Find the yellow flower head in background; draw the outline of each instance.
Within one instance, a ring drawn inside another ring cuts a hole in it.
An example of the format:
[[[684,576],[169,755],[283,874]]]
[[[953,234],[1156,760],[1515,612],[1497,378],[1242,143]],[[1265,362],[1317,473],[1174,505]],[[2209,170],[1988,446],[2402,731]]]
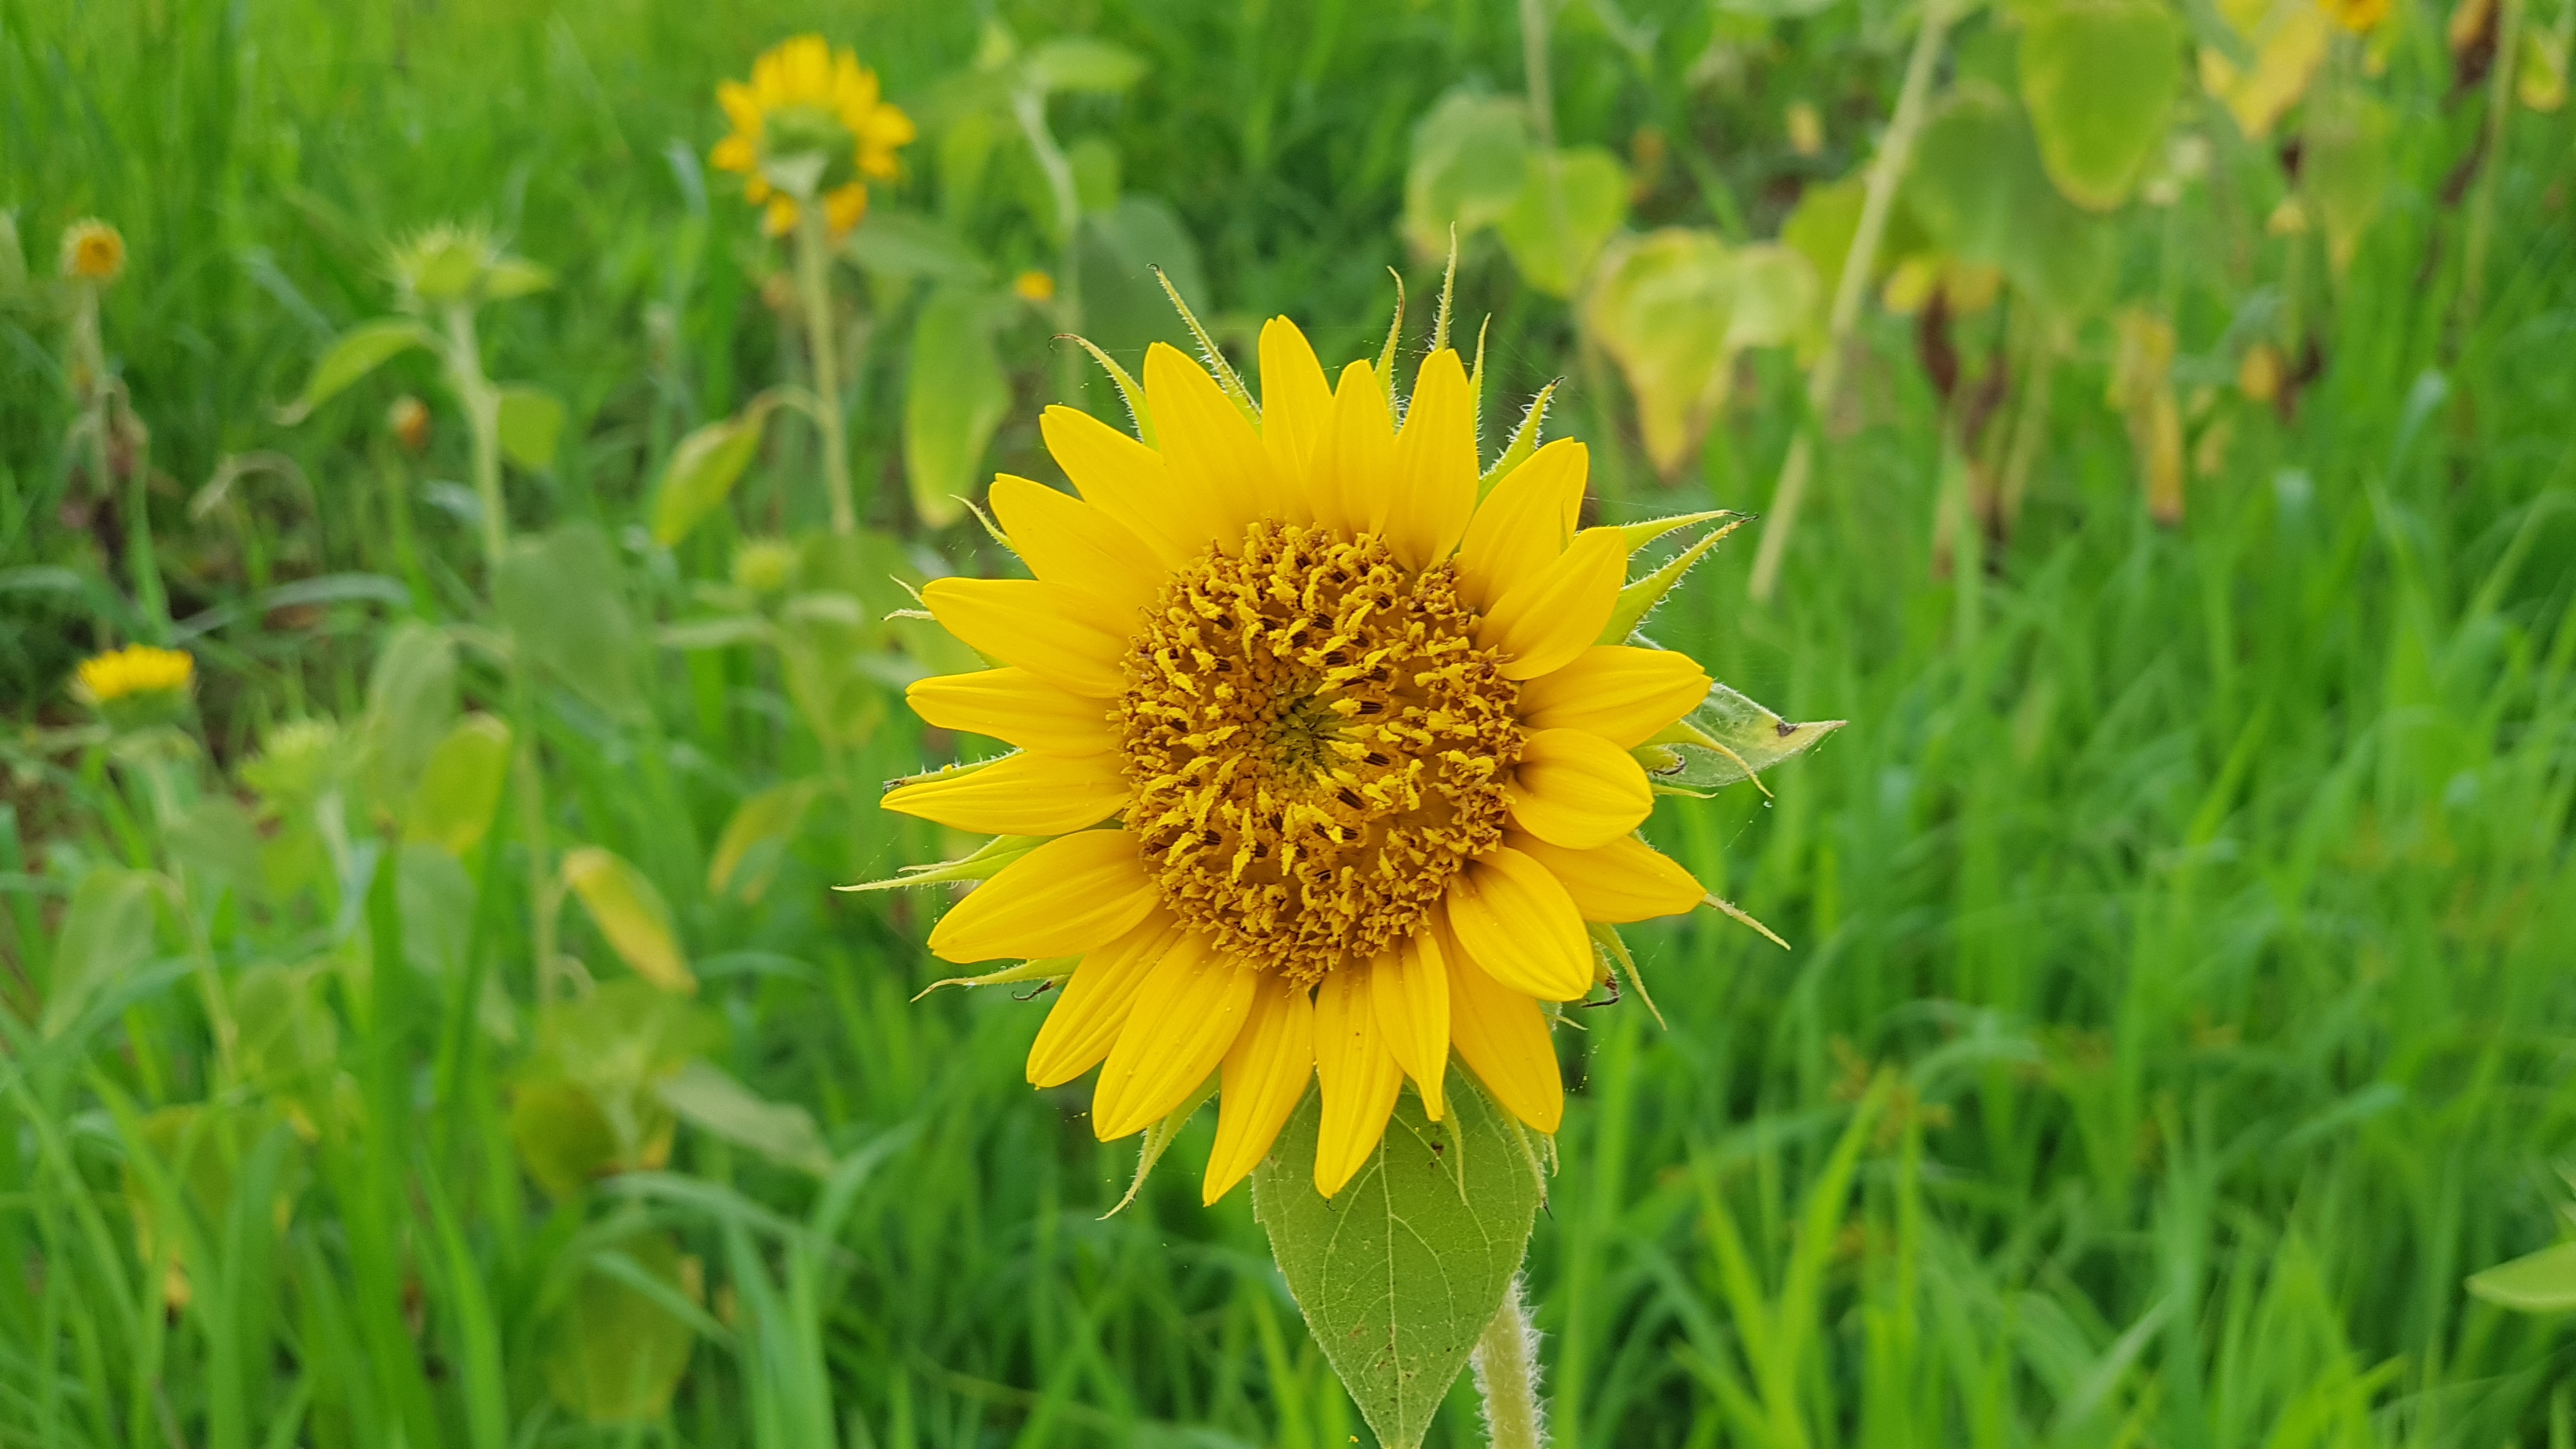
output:
[[[97,709],[164,708],[183,702],[193,682],[193,658],[185,652],[144,645],[131,645],[83,660],[77,667],[74,692],[82,701]]]
[[[2391,9],[2391,0],[2320,0],[2321,6],[2335,22],[2356,35],[2368,35],[2387,19]]]
[[[750,83],[722,82],[717,95],[734,130],[714,148],[711,160],[718,168],[744,174],[746,199],[763,207],[766,232],[779,236],[793,229],[798,218],[797,190],[820,198],[831,233],[837,237],[855,227],[867,208],[867,182],[892,180],[898,173],[897,150],[916,138],[915,124],[901,109],[882,101],[878,78],[847,47],[835,52],[820,35],[806,35],[786,41],[756,59]]]
[[[1013,279],[1012,290],[1021,299],[1036,304],[1051,302],[1057,292],[1054,279],[1049,273],[1038,270],[1024,270]]]
[[[115,227],[96,217],[73,222],[65,231],[61,240],[60,269],[63,276],[104,286],[112,284],[120,277],[125,265],[126,251],[124,240]]]
[[[953,906],[930,935],[932,951],[956,963],[1021,957],[1070,972],[1027,1061],[1030,1082],[1049,1088],[1101,1067],[1091,1115],[1102,1141],[1144,1130],[1221,1081],[1220,1124],[1203,1188],[1211,1203],[1260,1163],[1312,1080],[1322,1085],[1316,1188],[1331,1196],[1371,1159],[1407,1078],[1436,1119],[1453,1050],[1498,1104],[1541,1133],[1558,1129],[1564,1100],[1546,1004],[1583,998],[1598,979],[1590,923],[1625,923],[1691,910],[1706,894],[1690,873],[1636,837],[1655,797],[1632,751],[1704,701],[1711,681],[1687,656],[1601,641],[1625,581],[1629,548],[1620,528],[1575,529],[1589,465],[1581,442],[1549,443],[1481,490],[1474,394],[1457,352],[1439,349],[1422,364],[1400,428],[1370,363],[1352,362],[1333,386],[1300,330],[1281,317],[1262,331],[1258,414],[1182,353],[1158,343],[1145,357],[1143,393],[1158,447],[1060,405],[1042,415],[1042,438],[1081,496],[1005,474],[991,486],[992,512],[1034,579],[937,579],[921,595],[940,624],[1003,667],[917,681],[907,697],[926,722],[1019,745],[1019,753],[894,788],[884,806],[966,831],[1042,839]]]

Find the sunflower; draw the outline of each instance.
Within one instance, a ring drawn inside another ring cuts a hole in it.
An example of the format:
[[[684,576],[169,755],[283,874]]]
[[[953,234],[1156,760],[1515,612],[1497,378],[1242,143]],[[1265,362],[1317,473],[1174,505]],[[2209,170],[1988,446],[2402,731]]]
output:
[[[847,47],[835,52],[819,34],[786,40],[755,60],[750,84],[728,81],[719,84],[717,96],[734,129],[712,151],[714,166],[746,175],[745,198],[764,209],[765,231],[780,236],[794,229],[799,215],[797,193],[819,196],[831,234],[838,238],[856,226],[867,208],[867,180],[889,181],[898,174],[897,150],[916,138],[915,124],[901,109],[882,101],[878,79]]]
[[[114,729],[130,730],[174,722],[185,712],[194,680],[194,660],[187,652],[135,644],[90,657],[78,664],[71,692]]]
[[[121,275],[126,261],[126,248],[122,236],[113,225],[95,218],[86,218],[75,222],[65,230],[61,240],[60,269],[65,277],[92,283],[102,287],[113,284]]]
[[[1197,1101],[1212,1074],[1221,1082],[1220,1122],[1203,1189],[1213,1203],[1261,1161],[1313,1079],[1322,1085],[1316,1188],[1331,1197],[1370,1159],[1406,1080],[1438,1119],[1452,1051],[1494,1100],[1534,1130],[1554,1133],[1564,1105],[1548,1005],[1583,998],[1597,982],[1596,928],[1687,911],[1707,896],[1691,874],[1635,836],[1655,797],[1633,753],[1707,698],[1712,681],[1693,660],[1655,647],[1602,642],[1627,579],[1628,535],[1617,527],[1576,530],[1588,454],[1571,439],[1513,451],[1521,461],[1481,487],[1474,386],[1453,349],[1424,360],[1398,427],[1376,368],[1354,361],[1333,385],[1300,330],[1280,317],[1260,334],[1260,406],[1167,345],[1146,354],[1141,406],[1156,447],[1061,405],[1042,415],[1043,441],[1081,496],[1004,474],[989,492],[999,527],[1035,578],[933,580],[921,596],[937,621],[1000,667],[915,682],[907,697],[927,723],[1008,741],[1018,753],[898,785],[883,805],[962,830],[1003,836],[984,859],[1011,858],[937,922],[930,949],[954,963],[1025,957],[1065,982],[1027,1061],[1030,1082],[1053,1087],[1101,1066],[1091,1117],[1102,1141],[1130,1135]]]

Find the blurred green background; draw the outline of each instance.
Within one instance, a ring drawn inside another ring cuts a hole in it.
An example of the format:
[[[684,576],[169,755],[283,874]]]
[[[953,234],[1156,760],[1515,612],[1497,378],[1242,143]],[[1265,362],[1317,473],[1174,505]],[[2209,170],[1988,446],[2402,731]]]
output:
[[[1854,721],[1813,754],[1708,801],[1666,801],[1649,833],[1796,949],[1706,912],[1630,933],[1656,1001],[1570,1011],[1557,1036],[1574,1096],[1528,1270],[1560,1445],[2576,1444],[2566,1255],[2467,1281],[2566,1235],[2576,1004],[2576,262],[2566,0],[1899,3],[1894,0],[1470,0],[696,5],[657,0],[0,0],[0,760],[0,1444],[1344,1445],[1367,1433],[1298,1321],[1243,1195],[1199,1207],[1206,1115],[1123,1214],[1136,1148],[1091,1140],[1084,1084],[1032,1093],[1020,1064],[1045,1008],[998,987],[908,999],[944,972],[919,944],[938,897],[829,893],[965,844],[872,806],[877,782],[993,746],[922,731],[899,688],[961,659],[889,582],[1014,566],[950,498],[999,469],[1055,480],[1033,424],[1055,400],[1125,419],[1070,330],[1126,361],[1179,330],[1144,265],[1161,264],[1244,367],[1261,318],[1293,315],[1332,366],[1377,349],[1401,274],[1418,358],[1454,223],[1460,338],[1484,331],[1487,450],[1533,391],[1560,378],[1548,431],[1590,443],[1598,519],[1722,507],[1766,514],[1696,571],[1650,627],[1788,718]],[[788,256],[708,158],[718,81],[803,30],[855,48],[923,131],[832,271],[859,534],[828,531],[814,430],[788,411],[710,435],[810,367]],[[505,384],[507,548],[487,557],[470,413],[432,351],[398,354],[295,418],[318,357],[398,303],[392,246],[439,222],[479,224],[552,284],[481,309],[476,360]],[[195,656],[194,705],[173,725],[83,707],[69,685],[83,656],[141,639]],[[87,215],[122,229],[124,275],[94,294],[56,276],[56,239]],[[1894,149],[1877,246],[1857,248],[1873,161]],[[1432,1442],[1481,1443],[1463,1384]],[[145,523],[167,615],[135,583]],[[1791,528],[1780,475],[1810,477]]]

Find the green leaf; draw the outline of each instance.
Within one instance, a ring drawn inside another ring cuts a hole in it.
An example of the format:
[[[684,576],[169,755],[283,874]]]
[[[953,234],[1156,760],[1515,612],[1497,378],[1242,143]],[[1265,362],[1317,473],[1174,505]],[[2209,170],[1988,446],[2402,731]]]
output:
[[[2314,205],[2327,239],[2329,262],[2338,277],[2348,266],[2387,194],[2391,172],[2391,135],[2395,123],[2385,104],[2357,87],[2339,87],[2312,100],[2302,131],[2303,151],[2299,185]]]
[[[759,400],[735,416],[701,426],[685,436],[671,454],[656,489],[650,530],[656,542],[666,547],[675,546],[724,500],[758,451],[771,405]]]
[[[169,826],[164,838],[171,862],[186,874],[199,909],[214,905],[214,894],[228,888],[247,895],[259,885],[260,835],[248,811],[230,794],[209,794],[200,798]]]
[[[806,778],[774,786],[744,799],[723,828],[709,865],[707,887],[710,894],[732,893],[745,903],[756,904],[775,877],[785,846],[793,839],[826,782]],[[764,859],[747,871],[743,868],[756,847],[773,846]]]
[[[2110,211],[2125,201],[2162,140],[2181,77],[2182,28],[2163,0],[2058,0],[2027,20],[2018,52],[2020,86],[2048,176],[2066,198],[2091,211]]]
[[[2468,1291],[2481,1299],[2509,1309],[2529,1313],[2554,1313],[2576,1310],[2576,1243],[2562,1243],[2476,1274],[2467,1280]]]
[[[443,629],[412,619],[398,625],[386,640],[370,677],[364,727],[372,784],[378,800],[393,802],[405,799],[458,709],[454,643]]]
[[[433,346],[433,336],[421,323],[408,319],[386,319],[364,324],[342,335],[321,358],[296,401],[281,411],[278,420],[289,427],[301,422],[316,408],[394,356],[410,348]]]
[[[622,572],[606,535],[594,526],[575,523],[542,535],[513,539],[499,566],[494,591],[495,605],[525,658],[601,710],[624,719],[643,712],[633,670],[634,631],[624,598]]]
[[[1934,111],[1921,136],[1903,195],[1907,209],[1921,222],[1929,249],[1957,260],[1999,266],[2018,288],[2063,316],[2080,312],[2107,286],[2112,262],[2108,226],[2067,202],[2047,176],[2029,120],[2013,98],[1989,84],[1964,83]]]
[[[553,272],[540,264],[519,257],[503,256],[492,262],[482,273],[483,297],[487,300],[507,300],[549,289],[556,282]]]
[[[977,485],[985,450],[1010,404],[1010,384],[991,340],[992,306],[981,290],[945,284],[932,292],[915,323],[907,381],[904,450],[913,506],[925,524],[940,528],[964,516],[963,501]]]
[[[1536,1158],[1518,1126],[1507,1121],[1463,1072],[1451,1076],[1448,1121],[1429,1123],[1409,1087],[1401,1096],[1377,1154],[1332,1200],[1321,1197],[1311,1185],[1321,1097],[1310,1092],[1253,1178],[1253,1205],[1314,1338],[1384,1445],[1404,1449],[1417,1447],[1521,1265],[1542,1193]]]
[[[586,1263],[540,1340],[546,1344],[542,1367],[548,1391],[560,1406],[592,1424],[642,1424],[665,1416],[694,1344],[694,1330],[650,1292]],[[618,1245],[626,1261],[685,1301],[696,1298],[679,1246],[668,1233],[649,1230],[626,1238]]]
[[[559,1078],[538,1078],[520,1082],[513,1090],[506,1129],[526,1173],[551,1197],[561,1202],[578,1196],[592,1180],[619,1166],[620,1146],[615,1129],[592,1096],[577,1083]]]
[[[1499,221],[1514,208],[1523,191],[1530,146],[1526,113],[1519,101],[1453,89],[1415,127],[1406,179],[1402,228],[1407,241],[1420,255],[1437,256],[1447,251],[1453,225],[1460,239]]]
[[[561,874],[614,951],[637,974],[661,989],[676,993],[694,993],[697,984],[676,935],[670,911],[655,886],[635,866],[600,846],[585,846],[566,854]]]
[[[1128,89],[1145,74],[1145,62],[1131,51],[1106,41],[1080,36],[1051,40],[1034,48],[1025,59],[1026,72],[1032,82],[1042,90],[1112,93]]]
[[[766,1101],[727,1073],[702,1060],[692,1061],[657,1086],[659,1099],[684,1121],[783,1164],[820,1175],[830,1172],[832,1161],[812,1116],[801,1106]]]
[[[1520,192],[1509,210],[1496,223],[1504,246],[1524,278],[1540,290],[1556,297],[1570,297],[1582,282],[1603,246],[1626,218],[1630,180],[1625,168],[1612,153],[1595,146],[1530,154]]]
[[[1614,246],[1602,260],[1584,307],[1585,326],[1618,363],[1635,397],[1641,433],[1650,459],[1664,476],[1674,476],[1693,455],[1710,419],[1729,391],[1739,349],[1789,341],[1807,326],[1814,311],[1815,274],[1798,253],[1774,244],[1730,252],[1714,232],[1671,227]]]
[[[480,842],[492,823],[506,781],[512,735],[508,725],[494,716],[477,712],[458,720],[431,752],[410,797],[404,825],[405,840],[433,845],[462,861]]]
[[[583,999],[549,1005],[539,1016],[536,1047],[514,1085],[508,1132],[530,1176],[558,1200],[576,1196],[595,1178],[612,1172],[658,1167],[668,1160],[675,1120],[655,1089],[719,1039],[720,1028],[685,997],[669,994],[638,978],[609,979]]]
[[[1671,793],[1697,794],[1743,781],[1807,750],[1848,722],[1840,720],[1792,723],[1723,684],[1714,684],[1702,705],[1637,751],[1657,786]]]
[[[53,958],[51,992],[44,1006],[40,1027],[47,1039],[58,1035],[75,1021],[93,996],[130,974],[154,954],[156,878],[148,873],[101,865],[84,876],[75,888],[57,934]]]
[[[499,390],[497,426],[501,450],[510,461],[528,471],[543,471],[552,469],[567,416],[564,404],[549,393],[533,387],[513,385]]]

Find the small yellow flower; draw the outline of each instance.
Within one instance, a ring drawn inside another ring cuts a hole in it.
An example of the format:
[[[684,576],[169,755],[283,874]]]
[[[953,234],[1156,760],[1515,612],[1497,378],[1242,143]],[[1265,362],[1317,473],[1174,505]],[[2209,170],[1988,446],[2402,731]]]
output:
[[[65,277],[105,286],[112,284],[120,277],[125,264],[126,250],[122,235],[110,223],[94,218],[87,218],[74,223],[63,233],[59,267]]]
[[[2387,18],[2391,8],[2391,0],[2320,0],[2321,6],[2333,20],[2355,35],[2368,35]]]
[[[1013,281],[1013,290],[1016,295],[1030,303],[1043,304],[1052,300],[1056,291],[1055,281],[1047,272],[1036,270],[1022,271]]]
[[[920,593],[938,622],[1002,667],[916,681],[906,697],[925,722],[1019,745],[1001,761],[902,785],[882,805],[962,831],[1043,838],[950,909],[928,941],[944,960],[1063,960],[1071,971],[1026,1062],[1029,1081],[1050,1088],[1100,1068],[1090,1115],[1103,1141],[1148,1129],[1218,1079],[1221,1111],[1203,1193],[1213,1202],[1260,1163],[1310,1083],[1321,1082],[1316,1189],[1334,1195],[1373,1157],[1406,1081],[1438,1119],[1453,1055],[1501,1107],[1542,1134],[1559,1128],[1564,1095],[1550,1029],[1554,1004],[1584,998],[1600,975],[1592,928],[1689,911],[1708,898],[1690,872],[1636,836],[1656,798],[1634,750],[1701,704],[1711,681],[1687,655],[1603,638],[1626,579],[1629,547],[1620,528],[1576,529],[1589,471],[1583,443],[1557,440],[1481,490],[1474,395],[1459,354],[1445,347],[1423,361],[1399,428],[1369,361],[1352,362],[1333,383],[1300,330],[1278,317],[1261,332],[1258,422],[1182,352],[1156,343],[1142,367],[1158,447],[1067,407],[1047,408],[1039,431],[1076,494],[1005,475],[991,485],[991,508],[1035,579],[934,579]]]
[[[2236,379],[2238,389],[2250,402],[2269,405],[2277,398],[2286,370],[2281,351],[2270,342],[2258,342],[2248,349],[2241,360]]]
[[[847,47],[835,52],[820,35],[805,35],[784,42],[756,59],[750,83],[722,82],[716,94],[734,129],[713,150],[711,161],[718,168],[746,175],[745,198],[764,207],[764,228],[771,235],[783,235],[796,225],[799,204],[791,191],[803,190],[820,198],[831,234],[838,237],[856,226],[867,208],[867,182],[892,180],[898,173],[897,151],[916,137],[915,125],[901,109],[882,101],[878,79]]]
[[[77,669],[76,693],[86,702],[98,707],[140,696],[185,694],[193,680],[193,658],[185,652],[144,645],[131,645],[83,660]]]

